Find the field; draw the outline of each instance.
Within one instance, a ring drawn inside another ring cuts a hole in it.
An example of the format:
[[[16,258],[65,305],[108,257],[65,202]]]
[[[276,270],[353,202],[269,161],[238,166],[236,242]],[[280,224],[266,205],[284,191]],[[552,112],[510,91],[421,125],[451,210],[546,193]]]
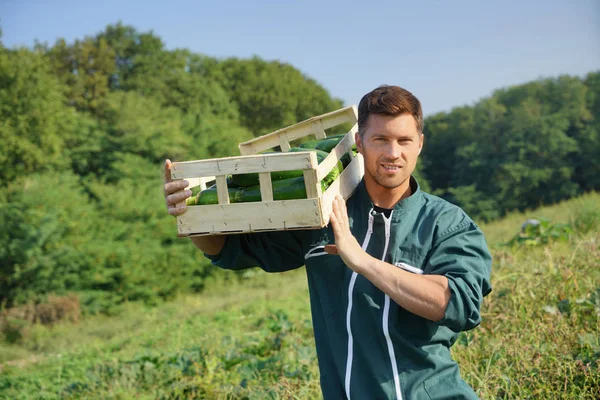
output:
[[[26,327],[20,341],[0,343],[0,398],[13,399],[100,398],[123,399],[189,398],[226,399],[320,399],[319,378],[313,339],[305,276],[303,269],[282,274],[268,275],[257,270],[248,271],[243,282],[214,285],[201,296],[180,297],[177,301],[151,308],[133,304],[124,305],[118,315],[88,317],[77,323],[61,323],[52,327],[37,325]],[[557,205],[522,214],[514,213],[502,220],[483,225],[494,259],[492,282],[494,289],[482,306],[483,322],[476,330],[461,334],[452,353],[461,366],[462,375],[483,399],[600,399],[600,194],[590,194]],[[540,245],[502,246],[519,232],[522,221],[532,217],[547,218],[550,224],[569,223],[572,233],[550,230],[539,235]]]

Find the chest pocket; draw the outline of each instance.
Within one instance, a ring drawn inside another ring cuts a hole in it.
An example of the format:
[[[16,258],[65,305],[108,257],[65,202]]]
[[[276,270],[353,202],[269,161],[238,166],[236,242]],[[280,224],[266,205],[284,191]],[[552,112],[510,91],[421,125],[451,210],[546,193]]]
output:
[[[390,312],[390,325],[394,325],[398,327],[403,336],[413,338],[417,342],[425,340],[433,335],[437,328],[432,322],[409,311],[397,305],[395,313]],[[424,274],[426,259],[426,254],[421,254],[401,249],[397,249],[393,254],[392,263],[395,266],[413,274]]]
[[[412,252],[398,248],[394,253],[392,257],[392,264],[409,272],[418,274],[422,274],[424,270],[425,265],[424,265],[426,256],[425,254],[421,254],[414,252]]]

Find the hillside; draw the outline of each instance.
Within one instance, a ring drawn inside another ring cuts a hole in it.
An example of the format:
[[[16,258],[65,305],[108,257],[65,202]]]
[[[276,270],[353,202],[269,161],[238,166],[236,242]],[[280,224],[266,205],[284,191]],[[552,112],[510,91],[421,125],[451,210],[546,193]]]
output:
[[[202,295],[185,296],[155,307],[145,307],[136,302],[121,307],[120,315],[88,317],[76,324],[62,322],[53,327],[35,326],[23,330],[21,339],[15,344],[0,343],[0,399],[52,398],[185,398],[304,399],[319,398],[318,374],[304,270],[272,275],[252,270],[246,273],[242,281],[233,280],[208,286]],[[492,281],[494,289],[483,304],[483,323],[477,329],[461,335],[452,352],[460,364],[463,376],[482,398],[594,399],[600,397],[600,269],[600,193],[588,195],[530,212],[509,215],[501,220],[482,225],[494,257]],[[574,229],[569,238],[550,240],[548,244],[529,247],[507,247],[502,245],[518,232],[523,221],[531,217],[548,218],[551,224],[568,223]]]
[[[325,87],[290,64],[275,60],[228,58],[222,59],[184,49],[169,50],[160,36],[118,23],[70,43],[60,38],[53,44],[33,43],[31,48],[6,49],[0,40],[0,220],[0,303],[5,310],[34,304],[47,309],[60,297],[71,296],[71,310],[78,305],[83,315],[110,314],[121,304],[136,301],[153,306],[185,294],[198,293],[225,276],[200,259],[186,241],[177,240],[174,220],[166,213],[162,190],[162,167],[165,158],[178,161],[238,155],[237,143],[344,106]],[[591,71],[584,76],[551,77],[497,90],[481,101],[427,117],[424,123],[425,145],[415,172],[421,187],[462,207],[471,217],[491,222],[513,211],[553,204],[600,188],[600,71]],[[336,133],[345,132],[351,127],[342,127]]]

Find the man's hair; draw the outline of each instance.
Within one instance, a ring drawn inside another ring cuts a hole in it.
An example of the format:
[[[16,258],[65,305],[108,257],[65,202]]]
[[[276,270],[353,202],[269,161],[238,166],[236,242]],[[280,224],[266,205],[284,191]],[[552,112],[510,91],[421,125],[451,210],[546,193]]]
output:
[[[423,133],[423,117],[421,103],[412,93],[398,86],[382,85],[363,96],[358,107],[358,127],[360,135],[362,136],[367,127],[367,123],[369,115],[374,114],[381,114],[389,116],[397,116],[405,114],[409,114],[414,117],[419,134]]]

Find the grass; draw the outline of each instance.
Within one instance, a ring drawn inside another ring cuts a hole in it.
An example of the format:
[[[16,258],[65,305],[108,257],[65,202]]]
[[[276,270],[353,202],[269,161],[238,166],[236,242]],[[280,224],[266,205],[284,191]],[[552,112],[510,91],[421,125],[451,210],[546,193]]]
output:
[[[28,327],[20,343],[0,345],[0,398],[12,399],[101,398],[121,399],[192,398],[223,399],[302,399],[321,398],[304,270],[279,274],[251,273],[246,282],[214,285],[201,296],[187,296],[152,309],[135,304],[126,305],[116,317],[90,317],[76,324],[64,323],[51,327],[35,325]],[[452,351],[461,368],[462,375],[483,399],[600,399],[600,230],[600,194],[589,195],[529,213],[512,214],[500,221],[483,225],[494,259],[492,282],[494,289],[482,305],[483,323],[474,330],[462,333]],[[544,217],[555,223],[570,223],[575,231],[568,239],[534,247],[511,247],[501,246],[519,232],[522,221],[534,217]]]

